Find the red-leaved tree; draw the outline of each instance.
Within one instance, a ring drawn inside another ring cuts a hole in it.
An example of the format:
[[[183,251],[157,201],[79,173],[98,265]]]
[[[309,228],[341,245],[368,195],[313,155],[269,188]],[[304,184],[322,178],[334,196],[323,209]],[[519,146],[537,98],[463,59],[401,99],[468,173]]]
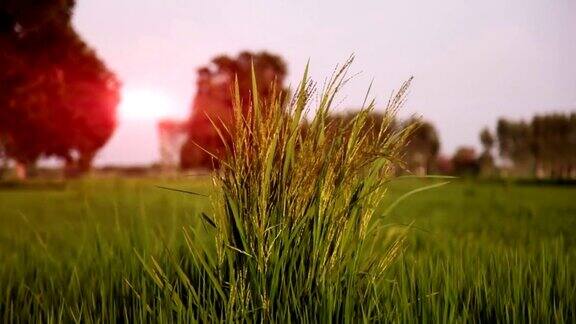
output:
[[[234,87],[237,79],[240,101],[245,109],[251,101],[252,81],[252,67],[260,96],[264,101],[272,95],[273,91],[284,91],[284,81],[286,74],[286,66],[283,60],[278,56],[263,52],[258,53],[242,52],[237,57],[221,56],[214,58],[209,65],[198,69],[197,90],[188,124],[188,137],[182,148],[180,161],[182,169],[205,168],[213,168],[218,166],[217,159],[213,159],[224,154],[224,145],[230,136],[225,129],[231,129],[233,118]]]
[[[115,76],[82,40],[72,27],[71,18],[74,2],[50,0],[40,2],[27,0],[22,1],[8,0],[0,4],[0,105],[0,132],[7,155],[21,164],[33,165],[40,157],[56,156],[65,160],[68,170],[80,172],[88,169],[96,153],[110,138],[116,126],[116,109],[119,99],[119,82]]]

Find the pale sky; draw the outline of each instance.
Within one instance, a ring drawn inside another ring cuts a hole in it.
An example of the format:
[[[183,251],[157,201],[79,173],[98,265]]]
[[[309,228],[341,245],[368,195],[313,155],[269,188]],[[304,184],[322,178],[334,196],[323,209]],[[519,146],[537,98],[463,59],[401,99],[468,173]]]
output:
[[[145,164],[158,160],[155,120],[158,116],[181,118],[187,117],[195,90],[196,69],[218,54],[234,55],[243,50],[267,50],[283,56],[289,67],[289,83],[295,85],[310,58],[313,79],[321,83],[337,65],[354,52],[356,59],[351,71],[360,73],[344,91],[340,109],[359,106],[370,82],[374,79],[373,94],[383,107],[391,91],[412,75],[415,79],[403,115],[419,114],[436,125],[440,133],[443,153],[451,154],[458,145],[478,145],[478,133],[483,126],[494,127],[498,117],[529,118],[536,113],[550,111],[576,111],[576,0],[397,1],[287,0],[78,0],[74,20],[75,27],[123,82],[124,110],[120,112],[120,124],[113,138],[99,154],[97,164]],[[142,112],[132,110],[140,104]]]

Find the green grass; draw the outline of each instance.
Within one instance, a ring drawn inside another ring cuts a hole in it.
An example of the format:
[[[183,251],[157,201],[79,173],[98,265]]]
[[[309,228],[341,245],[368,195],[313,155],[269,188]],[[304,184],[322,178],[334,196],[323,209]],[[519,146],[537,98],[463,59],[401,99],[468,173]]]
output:
[[[410,321],[443,322],[447,320],[463,322],[496,320],[502,322],[574,322],[576,299],[576,242],[573,234],[576,229],[576,187],[543,187],[496,183],[481,183],[457,181],[446,186],[417,194],[402,202],[389,216],[389,223],[396,224],[390,235],[412,222],[404,253],[386,275],[386,308],[381,310],[387,319],[403,322]],[[159,263],[170,264],[166,249],[177,251],[184,249],[183,226],[203,227],[197,213],[211,209],[208,199],[159,189],[156,184],[206,193],[211,193],[211,184],[205,179],[176,182],[157,180],[96,180],[72,182],[63,190],[0,190],[0,314],[2,321],[71,320],[85,321],[146,320],[194,317],[175,311],[145,270],[137,255],[155,256]],[[420,181],[404,180],[392,184],[390,199],[424,184]]]
[[[401,223],[412,221],[422,230],[414,229],[403,260],[397,264],[394,274],[394,291],[406,302],[392,302],[390,307],[400,307],[399,318],[409,320],[431,320],[437,322],[455,321],[510,322],[574,322],[576,314],[576,258],[575,240],[576,218],[575,187],[555,187],[521,186],[499,183],[458,182],[435,191],[425,192],[400,206],[389,219]]]
[[[382,124],[369,123],[372,101],[349,121],[330,120],[329,115],[338,90],[346,83],[350,61],[336,71],[312,105],[315,87],[305,74],[293,100],[285,105],[280,93],[264,99],[258,96],[257,82],[253,82],[252,97],[247,104],[236,89],[234,123],[228,126],[213,120],[226,145],[227,154],[219,161],[222,167],[211,179],[191,178],[172,183],[159,180],[88,180],[40,187],[39,183],[0,192],[0,315],[5,322],[341,322],[573,322],[576,291],[574,244],[574,189],[457,182],[444,188],[428,181],[394,177],[405,138],[415,125],[400,129],[391,127],[397,110],[402,106],[410,80],[389,100]],[[316,112],[311,120],[306,120],[309,110]],[[436,188],[427,192],[416,188]]]

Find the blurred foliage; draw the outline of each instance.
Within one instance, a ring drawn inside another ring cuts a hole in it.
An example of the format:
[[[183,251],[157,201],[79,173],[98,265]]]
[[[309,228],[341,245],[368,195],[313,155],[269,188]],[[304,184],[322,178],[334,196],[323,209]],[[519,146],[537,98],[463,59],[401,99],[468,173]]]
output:
[[[477,156],[474,148],[464,146],[457,149],[451,161],[454,174],[462,176],[473,176],[478,175],[479,169],[479,165]]]
[[[0,97],[0,132],[7,155],[21,164],[33,164],[41,157],[55,156],[65,160],[70,171],[84,171],[89,167],[96,152],[107,142],[116,126],[116,107],[119,100],[119,82],[114,75],[80,37],[73,28],[71,21],[74,1],[57,0],[31,1],[17,1],[9,0],[0,2]]]
[[[218,161],[212,157],[221,157],[224,152],[225,141],[229,142],[231,138],[227,130],[231,129],[233,122],[233,92],[236,81],[240,98],[245,110],[250,100],[252,86],[251,79],[253,70],[262,100],[269,100],[274,93],[282,93],[285,97],[287,89],[283,88],[287,70],[284,60],[279,56],[264,52],[257,53],[241,52],[237,57],[231,57],[224,55],[214,58],[210,64],[198,70],[197,83],[197,92],[195,96],[187,125],[188,137],[181,150],[180,164],[183,169],[202,168],[212,168],[217,166]],[[223,136],[218,135],[219,128]]]
[[[553,114],[537,115],[529,122],[523,121],[513,121],[505,119],[499,119],[497,127],[497,132],[500,155],[512,162],[514,168],[518,173],[529,174],[539,177],[570,178],[576,177],[576,113],[564,114]]]

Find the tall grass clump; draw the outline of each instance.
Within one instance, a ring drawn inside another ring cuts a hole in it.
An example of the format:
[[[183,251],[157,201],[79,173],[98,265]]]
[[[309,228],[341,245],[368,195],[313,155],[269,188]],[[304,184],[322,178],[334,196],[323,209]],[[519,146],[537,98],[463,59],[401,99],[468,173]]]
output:
[[[374,108],[373,101],[363,107],[351,122],[336,124],[329,118],[336,96],[346,82],[350,61],[336,71],[318,95],[308,76],[308,68],[291,102],[283,103],[284,94],[275,92],[271,97],[263,98],[258,95],[257,83],[254,79],[250,103],[241,102],[237,85],[235,91],[235,123],[229,126],[213,121],[226,144],[227,153],[218,163],[223,167],[212,177],[220,191],[213,215],[203,214],[207,231],[213,234],[213,250],[205,242],[197,244],[195,237],[203,237],[192,229],[185,231],[192,260],[188,271],[179,269],[180,278],[185,282],[197,318],[202,320],[295,321],[317,322],[375,320],[381,316],[383,275],[400,250],[402,238],[394,239],[383,252],[385,236],[376,208],[384,197],[410,128],[396,129],[392,127],[396,111],[403,104],[409,84],[409,80],[389,99],[383,124],[369,124],[367,117]]]

